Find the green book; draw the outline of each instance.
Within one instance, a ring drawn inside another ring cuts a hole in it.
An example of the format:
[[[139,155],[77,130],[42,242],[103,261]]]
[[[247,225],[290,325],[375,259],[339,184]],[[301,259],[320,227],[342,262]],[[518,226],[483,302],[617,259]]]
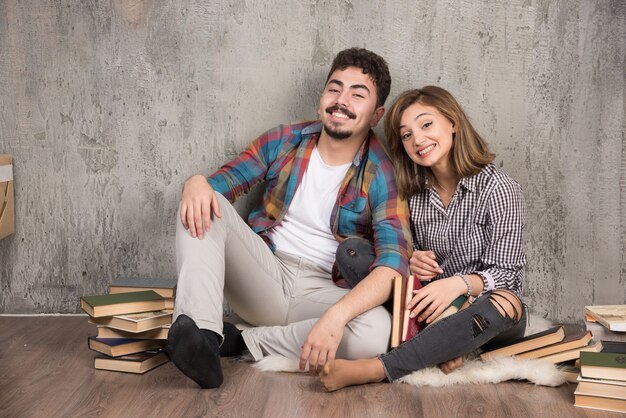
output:
[[[109,293],[122,293],[147,290],[153,290],[162,296],[172,298],[175,296],[175,291],[177,283],[177,279],[163,279],[141,278],[121,278],[113,281],[110,286]]]
[[[449,305],[454,307],[458,310],[460,310],[461,306],[467,301],[467,297],[464,295],[460,295],[462,296],[458,296],[455,300],[451,301],[453,302]]]
[[[580,352],[581,376],[585,378],[607,379],[611,380],[626,381],[626,354],[620,353],[596,352]]]
[[[431,323],[432,324],[454,314],[459,311],[466,302],[468,298],[464,294],[454,299],[448,307]]]
[[[93,317],[98,317],[136,313],[166,309],[166,299],[151,289],[146,291],[88,296],[84,296],[80,298],[80,308]]]

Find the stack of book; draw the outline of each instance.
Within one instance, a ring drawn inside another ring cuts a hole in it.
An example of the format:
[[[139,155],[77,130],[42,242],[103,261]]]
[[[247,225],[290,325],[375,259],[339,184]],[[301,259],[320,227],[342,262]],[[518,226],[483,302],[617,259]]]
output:
[[[585,325],[587,330],[591,331],[594,337],[603,341],[620,342],[626,343],[626,305],[605,305],[601,306],[585,306]]]
[[[540,359],[554,364],[558,364],[578,359],[582,352],[598,352],[602,350],[602,343],[598,340],[593,340],[591,331],[581,330],[576,327],[567,327],[562,325],[558,325],[547,330],[527,336],[517,340],[506,346],[502,347],[486,352],[481,355],[481,359],[486,360],[496,357],[503,356],[515,356],[520,359]]]
[[[162,351],[172,320],[176,284],[176,280],[134,279],[132,280],[117,280],[111,284],[109,294],[82,297],[80,301],[81,308],[90,315],[90,322],[97,326],[97,335],[88,338],[88,347],[101,354],[95,358],[95,368],[99,369],[135,373],[143,373],[169,361],[167,355]]]
[[[582,353],[580,360],[580,374],[578,378],[578,385],[575,391],[575,406],[619,412],[626,412],[626,353],[619,353],[602,352],[598,353]]]
[[[602,340],[604,347],[601,353],[582,353],[579,362],[579,368],[578,385],[575,391],[575,406],[617,412],[626,412],[626,305],[607,305],[603,306],[585,306],[585,323],[587,327],[594,335]]]

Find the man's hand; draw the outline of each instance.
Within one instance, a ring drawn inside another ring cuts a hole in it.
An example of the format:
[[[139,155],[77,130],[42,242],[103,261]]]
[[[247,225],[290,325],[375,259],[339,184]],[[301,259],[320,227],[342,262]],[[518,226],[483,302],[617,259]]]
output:
[[[436,257],[433,251],[414,251],[409,261],[410,265],[410,272],[416,274],[419,280],[431,280],[439,274],[444,273],[436,261]]]
[[[303,372],[308,362],[309,366],[309,371],[311,375],[317,375],[322,369],[327,362],[335,359],[336,352],[342,338],[344,330],[344,324],[332,319],[327,311],[315,324],[309,333],[302,347],[299,365],[300,370]]]
[[[204,232],[210,230],[211,218],[213,212],[218,218],[222,218],[217,198],[213,189],[204,176],[200,175],[194,175],[185,182],[182,195],[180,215],[183,226],[190,232],[193,237],[203,238]]]
[[[418,321],[423,322],[430,323],[436,319],[457,297],[465,293],[466,286],[463,280],[456,275],[451,277],[437,280],[418,290],[414,291],[414,296],[408,304],[406,308],[411,309],[410,318],[418,316]]]

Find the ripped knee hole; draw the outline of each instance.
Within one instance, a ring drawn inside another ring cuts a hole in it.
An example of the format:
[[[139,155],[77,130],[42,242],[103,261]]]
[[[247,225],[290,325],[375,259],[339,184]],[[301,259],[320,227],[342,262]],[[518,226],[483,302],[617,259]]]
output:
[[[489,321],[482,316],[478,314],[474,314],[472,318],[473,320],[472,324],[473,330],[473,336],[476,337],[481,334],[489,327],[490,323]]]
[[[493,292],[489,296],[489,300],[498,310],[502,316],[513,319],[515,321],[519,321],[522,314],[522,306],[521,302],[517,296],[508,290],[498,290]]]

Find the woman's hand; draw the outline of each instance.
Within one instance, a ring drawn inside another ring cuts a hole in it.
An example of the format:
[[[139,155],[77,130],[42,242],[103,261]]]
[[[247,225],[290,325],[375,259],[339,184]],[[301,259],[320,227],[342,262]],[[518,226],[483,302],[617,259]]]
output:
[[[417,250],[412,253],[410,260],[410,272],[416,274],[419,280],[430,280],[443,272],[436,261],[436,257],[433,251],[421,251]]]
[[[413,292],[414,296],[406,307],[411,310],[410,317],[413,318],[418,316],[418,321],[422,322],[424,321],[428,324],[435,320],[457,297],[466,293],[467,289],[464,281],[458,275],[438,280],[437,280],[420,289]]]

